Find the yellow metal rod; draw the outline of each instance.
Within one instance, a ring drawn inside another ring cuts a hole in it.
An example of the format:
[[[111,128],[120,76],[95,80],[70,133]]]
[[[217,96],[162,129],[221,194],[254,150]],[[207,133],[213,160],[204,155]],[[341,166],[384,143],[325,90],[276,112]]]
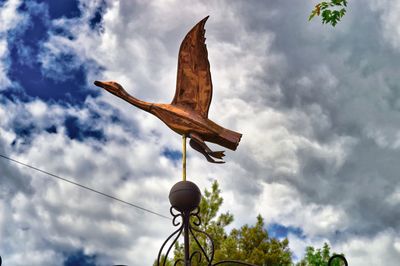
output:
[[[184,133],[182,136],[183,145],[182,150],[182,167],[183,181],[186,181],[186,136]]]

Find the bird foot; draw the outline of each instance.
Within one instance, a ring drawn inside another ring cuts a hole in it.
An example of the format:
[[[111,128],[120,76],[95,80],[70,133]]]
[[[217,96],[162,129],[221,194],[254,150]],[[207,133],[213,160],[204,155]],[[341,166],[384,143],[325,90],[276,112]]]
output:
[[[225,161],[221,160],[214,160],[210,155],[209,157],[208,153],[204,153],[203,155],[205,156],[208,162],[212,163],[221,164],[225,163]],[[222,158],[217,158],[220,159]]]
[[[219,161],[211,160],[213,161],[209,161],[209,162],[218,164],[222,164],[226,162],[224,161]]]
[[[206,153],[212,157],[219,159],[221,159],[225,156],[224,151],[211,151]]]
[[[214,160],[211,156],[218,159],[222,159],[223,155],[224,157],[224,152],[222,151],[218,151],[214,152],[209,149],[202,140],[194,137],[191,137],[191,139],[189,143],[192,148],[204,155],[208,162],[213,163],[226,163],[223,161],[218,161]]]

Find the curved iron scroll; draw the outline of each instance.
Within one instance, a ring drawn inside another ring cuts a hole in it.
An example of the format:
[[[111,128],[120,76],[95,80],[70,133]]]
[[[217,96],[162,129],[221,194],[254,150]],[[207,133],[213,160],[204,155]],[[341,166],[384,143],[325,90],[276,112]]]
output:
[[[198,263],[202,262],[204,259],[208,266],[214,266],[221,265],[226,263],[249,266],[258,266],[249,263],[233,260],[225,260],[214,263],[214,242],[210,235],[203,231],[198,229],[201,224],[201,219],[199,215],[200,211],[198,207],[192,212],[179,212],[174,207],[170,207],[170,212],[173,217],[173,221],[172,222],[174,226],[179,226],[179,228],[172,233],[165,241],[162,245],[158,254],[157,266],[165,266],[169,255],[172,248],[175,244],[183,232],[184,239],[184,258],[181,258],[175,261],[173,265],[176,266],[180,265],[187,266],[191,266],[192,262],[196,261]],[[190,235],[200,250],[195,251],[191,253],[189,251],[189,239]],[[205,236],[209,243],[206,247],[202,246],[198,238],[200,234],[201,235]],[[167,247],[167,243],[172,239],[173,239],[171,243]],[[165,256],[163,256],[163,250],[166,250]],[[177,219],[182,219],[178,223]],[[178,212],[179,213],[175,213],[174,210]]]
[[[257,266],[257,265],[245,262],[234,260],[225,260],[217,262],[213,262],[214,258],[214,242],[210,235],[197,228],[201,225],[200,210],[198,207],[193,211],[189,212],[180,212],[173,207],[171,207],[170,212],[173,217],[172,222],[174,226],[179,226],[165,241],[162,245],[158,254],[157,266],[165,266],[172,248],[183,233],[184,239],[184,258],[180,258],[175,261],[173,265],[176,266],[180,265],[187,266],[191,266],[192,262],[201,263],[203,259],[204,259],[208,266],[216,266],[226,264],[233,264],[249,266]],[[335,254],[328,260],[328,266],[331,266],[335,259],[339,259],[348,266],[347,261],[343,255]],[[190,235],[199,249],[190,253],[189,244],[190,246],[189,239]],[[199,235],[204,235],[210,245],[205,247],[200,244],[199,238],[198,240]],[[163,250],[166,249],[165,257],[163,255]],[[172,239],[173,239],[167,248],[167,244]]]
[[[174,213],[174,209],[175,208],[171,207],[170,212],[173,217],[172,224],[175,226],[179,226],[179,228],[170,235],[165,241],[162,245],[159,251],[157,261],[157,266],[165,266],[168,258],[168,256],[172,248],[177,241],[182,232],[184,228],[184,224],[182,220],[180,223],[177,219],[180,218],[183,220],[183,214],[179,212],[180,213]],[[164,257],[162,256],[162,252],[167,243],[175,236],[176,234],[176,236],[172,242],[169,246],[166,253]],[[174,266],[180,261],[178,260],[179,261],[175,262]]]
[[[336,259],[340,259],[343,263],[344,261],[345,266],[348,266],[348,263],[346,259],[343,255],[338,254],[334,254],[336,255],[331,256],[328,262],[328,266],[331,266],[333,262]]]

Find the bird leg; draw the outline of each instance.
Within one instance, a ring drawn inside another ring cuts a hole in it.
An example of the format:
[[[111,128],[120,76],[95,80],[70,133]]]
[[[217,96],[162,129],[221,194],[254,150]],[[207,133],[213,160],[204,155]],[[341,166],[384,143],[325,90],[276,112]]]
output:
[[[214,163],[226,163],[223,161],[217,161],[212,158],[213,157],[218,159],[222,159],[225,155],[224,156],[224,151],[213,151],[207,146],[202,138],[198,135],[194,133],[190,133],[189,135],[191,139],[189,143],[192,148],[199,152],[203,154],[209,162]]]

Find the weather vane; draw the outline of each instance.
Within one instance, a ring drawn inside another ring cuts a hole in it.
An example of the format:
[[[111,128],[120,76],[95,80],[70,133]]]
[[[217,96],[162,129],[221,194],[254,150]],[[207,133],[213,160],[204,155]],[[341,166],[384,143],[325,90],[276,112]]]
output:
[[[133,105],[154,115],[160,119],[170,128],[177,133],[183,136],[183,152],[184,180],[186,179],[185,175],[186,159],[186,137],[190,138],[190,146],[197,151],[203,154],[208,161],[212,163],[223,163],[224,151],[213,151],[206,145],[205,141],[214,143],[235,151],[241,139],[242,134],[225,128],[217,124],[208,118],[208,114],[213,91],[207,50],[204,37],[205,31],[204,26],[208,18],[208,16],[193,27],[188,33],[181,44],[179,52],[176,89],[174,98],[170,104],[155,103],[151,103],[140,100],[130,95],[121,85],[116,82],[111,81],[107,82],[95,81],[94,84],[121,98]]]
[[[195,183],[186,180],[186,137],[190,137],[190,147],[203,154],[210,163],[223,163],[224,151],[213,151],[206,145],[205,141],[214,143],[235,151],[241,139],[242,134],[222,127],[207,118],[212,96],[212,83],[207,49],[205,43],[205,24],[209,16],[207,16],[193,27],[187,34],[181,44],[179,52],[177,80],[175,96],[170,104],[149,103],[135,98],[126,92],[121,85],[113,81],[105,82],[95,81],[94,84],[119,97],[137,107],[155,115],[174,131],[183,136],[183,150],[182,154],[183,174],[183,180],[175,184],[170,191],[169,198],[171,205],[170,212],[173,217],[172,224],[178,227],[165,241],[160,248],[157,259],[157,266],[166,266],[169,254],[180,236],[183,235],[184,241],[184,258],[178,258],[173,265],[183,264],[185,266],[197,265],[202,262],[203,258],[208,266],[213,266],[226,264],[234,265],[257,266],[253,264],[235,260],[225,260],[214,263],[215,248],[213,240],[209,234],[199,229],[201,223],[200,210],[201,192]],[[328,266],[332,263],[334,258],[338,258],[347,263],[344,257],[340,255],[334,255],[329,261]],[[191,242],[194,242],[198,249],[193,249]],[[198,240],[199,236],[204,240],[203,244]]]

